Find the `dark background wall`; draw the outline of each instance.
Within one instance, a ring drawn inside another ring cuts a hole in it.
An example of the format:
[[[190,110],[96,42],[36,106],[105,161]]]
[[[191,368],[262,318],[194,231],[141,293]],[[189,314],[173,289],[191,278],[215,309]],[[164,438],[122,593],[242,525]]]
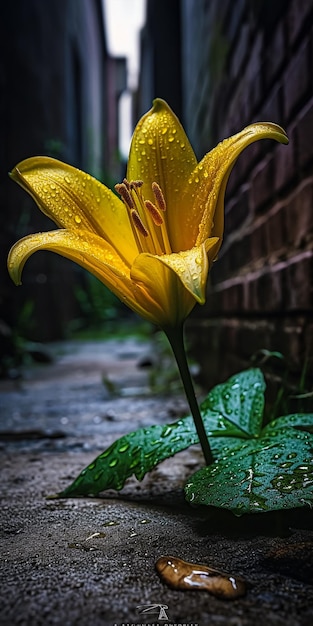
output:
[[[250,363],[251,356],[262,349],[281,351],[286,357],[295,376],[299,376],[307,359],[312,373],[313,183],[313,0],[147,0],[147,21],[141,36],[142,57],[139,86],[134,98],[134,122],[149,108],[154,97],[164,97],[180,117],[199,158],[219,141],[257,120],[273,121],[285,127],[291,140],[288,148],[266,140],[252,145],[240,156],[229,181],[226,197],[226,222],[225,237],[218,261],[212,268],[206,306],[196,308],[187,326],[197,357],[202,362],[206,385],[211,385]],[[41,252],[28,261],[23,288],[16,289],[7,275],[6,258],[10,246],[19,237],[51,226],[29,198],[9,180],[6,172],[21,159],[37,154],[49,154],[78,166],[109,182],[118,180],[121,174],[117,151],[117,100],[125,85],[125,62],[108,57],[105,40],[101,0],[17,0],[13,3],[0,3],[0,308],[0,323],[13,327],[31,312],[29,333],[33,339],[48,340],[62,337],[67,324],[76,315],[78,304],[73,290],[83,276],[77,266],[53,254]]]
[[[23,276],[23,286],[17,289],[8,277],[6,259],[9,248],[17,239],[29,233],[54,228],[53,224],[35,208],[34,202],[8,178],[7,172],[22,159],[39,154],[50,155],[83,169],[104,180],[111,176],[119,176],[119,164],[117,152],[117,119],[116,104],[121,90],[125,89],[125,61],[111,59],[107,53],[101,0],[18,0],[0,3],[0,247],[0,325],[4,333],[18,326],[30,339],[49,340],[62,338],[70,321],[79,313],[75,289],[85,276],[76,265],[54,254],[41,252],[30,259]]]
[[[204,136],[209,136],[214,143],[256,120],[271,120],[284,126],[290,138],[289,147],[280,146],[268,141],[259,142],[248,148],[239,159],[230,178],[227,195],[225,239],[219,260],[213,270],[206,309],[198,313],[210,346],[214,346],[213,354],[205,356],[205,371],[212,380],[221,374],[227,374],[247,365],[252,355],[262,349],[277,350],[284,354],[293,370],[299,375],[308,357],[313,355],[313,324],[312,315],[313,293],[313,176],[313,135],[312,14],[313,4],[310,0],[283,2],[203,2],[202,35],[209,40],[206,67],[202,55],[198,53],[198,71],[188,72],[185,84],[186,120],[198,149],[204,150]],[[185,0],[183,27],[187,41],[191,38],[190,23],[195,30],[198,12],[189,13],[191,3]],[[201,78],[207,68],[207,85],[200,98],[196,96]],[[195,113],[192,124],[188,121],[192,109]]]
[[[211,385],[250,363],[251,356],[260,350],[282,351],[292,371],[298,376],[307,360],[312,374],[313,334],[312,308],[313,300],[313,45],[313,4],[312,0],[193,0],[181,0],[176,6],[176,17],[172,43],[180,44],[180,69],[176,67],[170,41],[166,37],[163,44],[169,60],[162,67],[162,73],[154,84],[153,96],[166,97],[168,81],[182,79],[176,90],[182,94],[182,117],[186,131],[199,158],[219,141],[237,132],[254,121],[273,121],[285,127],[291,140],[288,148],[269,141],[261,141],[251,146],[240,156],[229,181],[226,197],[226,222],[225,239],[217,262],[212,269],[206,306],[196,308],[188,326],[197,356],[202,362],[206,383]],[[148,5],[161,15],[166,0],[148,0]],[[153,23],[146,25],[146,41],[153,41]]]

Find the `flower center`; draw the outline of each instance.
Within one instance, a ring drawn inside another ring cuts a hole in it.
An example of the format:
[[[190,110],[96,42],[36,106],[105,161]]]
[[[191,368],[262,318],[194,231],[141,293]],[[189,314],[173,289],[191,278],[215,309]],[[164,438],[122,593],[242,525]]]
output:
[[[139,180],[129,182],[125,177],[122,183],[115,185],[115,188],[121,197],[127,209],[130,222],[140,252],[146,252],[159,255],[172,253],[166,226],[166,204],[164,195],[158,183],[152,182],[152,190],[154,198],[154,202],[145,199],[142,193],[143,181]]]

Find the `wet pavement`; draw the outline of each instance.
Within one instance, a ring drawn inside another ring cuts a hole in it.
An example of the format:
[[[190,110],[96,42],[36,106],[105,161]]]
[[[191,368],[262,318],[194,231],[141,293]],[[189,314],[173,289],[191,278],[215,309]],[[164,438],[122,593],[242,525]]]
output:
[[[97,498],[50,500],[45,496],[63,490],[86,465],[118,437],[139,427],[170,422],[185,414],[186,402],[179,392],[151,394],[150,386],[151,368],[139,366],[154,360],[154,347],[134,338],[102,342],[73,342],[52,346],[53,362],[25,368],[22,378],[15,381],[0,381],[1,523],[1,559],[0,624],[4,626],[29,626],[61,624],[65,626],[109,626],[124,624],[197,624],[201,626],[256,626],[260,625],[311,626],[313,619],[313,525],[311,512],[298,511],[282,514],[260,514],[239,519],[231,515],[191,507],[185,503],[182,488],[188,476],[202,465],[202,456],[197,445],[158,465],[140,484],[135,478],[129,479],[121,492],[107,491]],[[214,597],[205,591],[172,589],[162,582],[155,568],[158,558],[168,555],[221,570],[246,581],[247,593],[242,597],[227,601]]]

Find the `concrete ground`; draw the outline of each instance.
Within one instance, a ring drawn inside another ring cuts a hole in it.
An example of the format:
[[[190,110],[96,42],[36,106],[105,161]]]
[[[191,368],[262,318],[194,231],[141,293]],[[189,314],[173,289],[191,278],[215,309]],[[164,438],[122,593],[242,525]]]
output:
[[[19,381],[0,381],[1,422],[0,426],[1,464],[1,555],[0,626],[90,626],[111,626],[125,624],[197,624],[201,626],[310,626],[313,622],[313,528],[311,512],[298,511],[282,514],[266,514],[236,518],[230,514],[192,508],[184,502],[182,487],[189,474],[202,465],[201,451],[196,446],[162,463],[141,482],[130,478],[121,493],[109,491],[96,498],[47,500],[45,496],[64,489],[82,469],[119,436],[142,426],[173,421],[186,411],[185,399],[178,393],[154,395],[149,392],[148,368],[138,366],[154,353],[153,348],[134,339],[84,343],[74,342],[53,348],[54,362],[28,367]],[[155,562],[161,555],[172,555],[197,563],[203,563],[243,577],[247,582],[247,596],[233,601],[222,601],[202,591],[179,591],[168,588],[159,578],[155,570]],[[138,605],[163,605],[165,609],[143,614]]]

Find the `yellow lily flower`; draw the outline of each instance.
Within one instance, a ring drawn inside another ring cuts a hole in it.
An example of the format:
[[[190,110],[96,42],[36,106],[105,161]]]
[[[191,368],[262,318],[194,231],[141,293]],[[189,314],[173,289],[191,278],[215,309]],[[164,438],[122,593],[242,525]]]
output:
[[[289,142],[283,129],[273,123],[255,123],[222,142],[198,163],[187,137],[178,119],[163,100],[156,99],[150,111],[141,118],[134,132],[131,146],[126,179],[115,188],[119,196],[91,176],[69,165],[48,157],[35,157],[24,160],[13,169],[11,177],[32,196],[42,211],[57,224],[59,230],[26,236],[14,245],[9,253],[8,269],[15,284],[20,284],[22,269],[29,256],[38,250],[47,249],[73,260],[92,273],[133,310],[146,319],[166,330],[181,325],[196,303],[204,303],[208,271],[217,254],[222,241],[224,220],[224,196],[228,177],[237,158],[244,148],[258,139],[271,138],[283,143]]]

